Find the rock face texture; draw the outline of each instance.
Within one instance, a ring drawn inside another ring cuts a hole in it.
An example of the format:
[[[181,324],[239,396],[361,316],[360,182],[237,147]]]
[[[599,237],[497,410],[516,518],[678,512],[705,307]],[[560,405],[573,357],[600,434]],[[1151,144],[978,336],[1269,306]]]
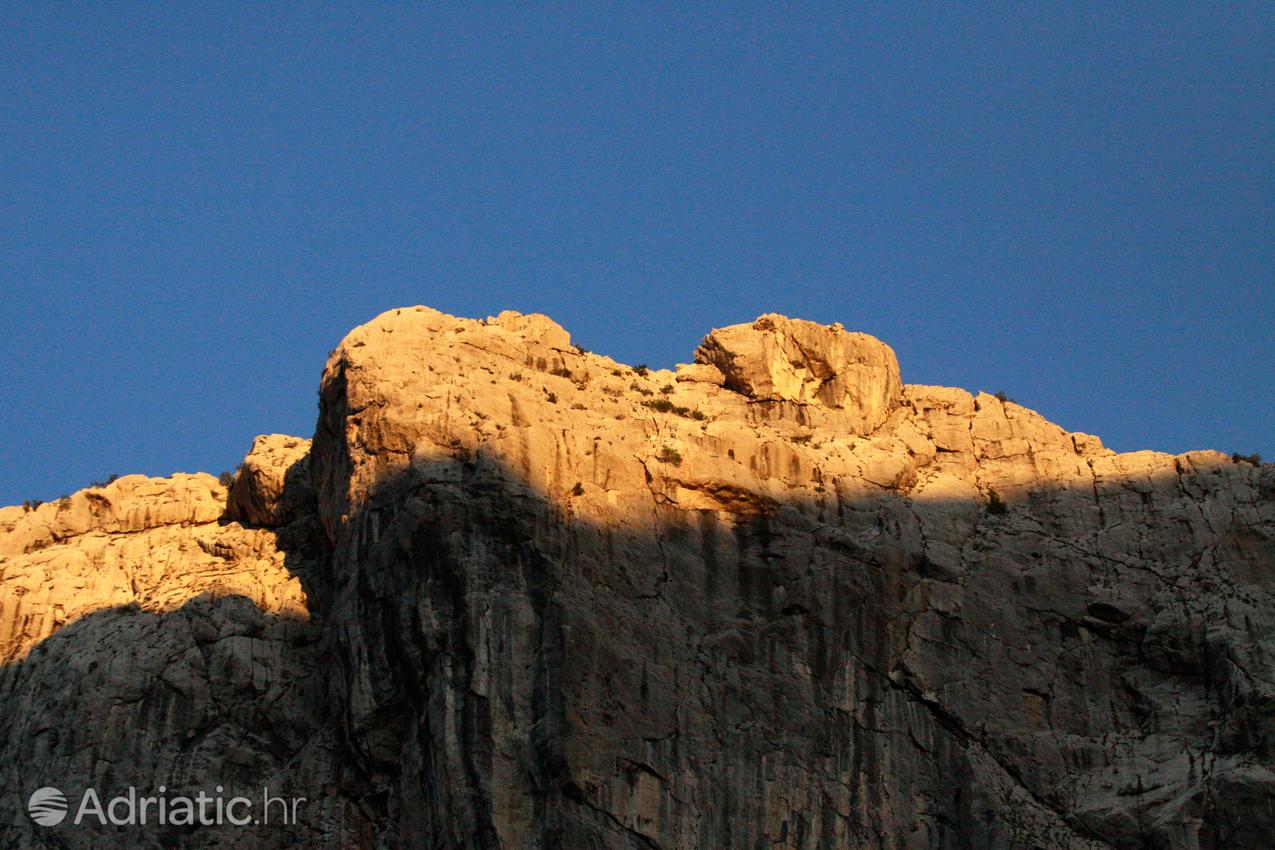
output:
[[[713,366],[722,373],[724,386],[760,401],[789,401],[804,404],[818,404],[846,411],[856,433],[868,433],[880,426],[899,402],[901,390],[900,370],[894,352],[880,341],[865,334],[845,332],[839,325],[827,326],[768,313],[751,324],[736,325],[712,331],[696,351],[696,362]]]
[[[32,510],[0,508],[0,784],[5,790],[0,847],[220,848],[236,842],[252,847],[336,846],[359,819],[339,815],[319,791],[333,772],[333,740],[326,720],[324,661],[318,651],[322,630],[308,610],[329,570],[326,542],[314,516],[269,531],[222,521],[228,493],[212,476],[201,474],[158,479],[130,475]],[[244,789],[289,789],[316,802],[295,831],[254,825],[225,830],[153,826],[123,829],[86,820],[79,826],[40,827],[24,814],[29,793],[51,785],[76,801],[92,787],[105,803],[134,785],[144,795],[163,785],[177,793],[212,792],[217,784]]]
[[[0,735],[6,786],[0,846],[153,847],[580,848],[1218,848],[1263,846],[1275,823],[1275,467],[1238,463],[1216,452],[1113,454],[1091,435],[1067,432],[1020,405],[955,389],[902,384],[893,352],[877,339],[777,316],[714,331],[676,372],[632,368],[577,348],[549,318],[508,313],[477,321],[415,307],[387,313],[350,333],[325,365],[314,441],[260,437],[227,492],[208,476],[128,477],[55,506],[0,509]],[[38,827],[23,812],[26,794],[40,786],[192,786],[278,784],[309,799],[299,826],[152,831]]]
[[[313,511],[315,496],[309,480],[308,455],[311,441],[285,435],[259,435],[231,483],[225,509],[226,517],[246,524],[273,527],[284,525],[304,511]]]

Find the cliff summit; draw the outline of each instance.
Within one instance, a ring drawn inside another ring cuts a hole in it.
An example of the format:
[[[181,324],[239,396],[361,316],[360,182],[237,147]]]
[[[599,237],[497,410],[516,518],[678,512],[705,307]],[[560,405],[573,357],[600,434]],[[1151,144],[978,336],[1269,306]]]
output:
[[[210,476],[128,477],[34,509],[0,508],[0,768],[6,789],[0,845],[32,847],[219,846],[349,848],[801,848],[1175,848],[1262,847],[1275,822],[1275,469],[1210,451],[1113,453],[1092,435],[1068,432],[1030,409],[985,393],[903,383],[895,352],[874,337],[773,314],[709,332],[688,363],[671,370],[638,369],[581,349],[548,317],[507,312],[480,321],[420,307],[392,310],[351,331],[326,361],[313,437],[259,436],[227,489]],[[44,830],[20,811],[31,789],[56,785],[71,796],[91,785],[196,788],[214,783],[286,786],[309,801],[298,830]]]

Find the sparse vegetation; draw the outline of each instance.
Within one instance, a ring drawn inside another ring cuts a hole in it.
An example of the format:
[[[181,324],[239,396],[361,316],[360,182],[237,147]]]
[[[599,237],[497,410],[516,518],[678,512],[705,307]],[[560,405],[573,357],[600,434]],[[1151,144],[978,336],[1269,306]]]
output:
[[[700,421],[706,419],[705,415],[699,410],[692,410],[687,407],[675,404],[666,398],[660,398],[642,401],[641,405],[662,413],[671,413],[680,416]]]
[[[588,349],[578,344],[574,344],[573,347],[576,352],[581,355],[586,355],[590,353]]]
[[[644,364],[640,364],[634,367],[634,372],[641,377],[646,377],[649,373],[649,367]]]
[[[642,401],[641,405],[662,413],[677,413],[680,415],[684,415],[689,412],[689,408],[681,408],[675,405],[669,400],[664,398]]]
[[[635,382],[630,385],[630,389],[631,389],[643,395],[649,396],[654,394],[654,392],[648,388],[642,386]]]
[[[220,473],[218,477],[219,483],[223,486],[229,488],[234,480],[235,473],[228,470],[225,470]]]
[[[683,459],[679,451],[670,446],[663,446],[657,457],[658,461],[669,464],[673,466],[680,466]]]
[[[580,402],[576,402],[571,405],[571,409],[580,410],[587,410],[586,406]]]
[[[989,494],[989,498],[986,510],[989,515],[1002,516],[1008,512],[1008,507],[995,490],[991,490]]]
[[[516,382],[520,382],[523,380],[523,376],[521,372],[511,372],[508,377],[512,380]]]
[[[550,374],[570,379],[572,376],[572,371],[564,366],[557,366],[551,370]]]
[[[1255,466],[1262,466],[1262,456],[1258,453],[1247,454],[1233,453],[1231,459],[1233,463],[1246,463]]]
[[[671,394],[674,390],[674,384],[667,384],[660,388],[661,393],[666,395]]]
[[[94,481],[90,484],[90,488],[102,488],[107,486],[117,480],[120,476],[117,474],[112,474],[105,480]]]
[[[1013,399],[1008,396],[1003,390],[998,390],[995,394],[995,396],[1000,402],[1005,403],[1010,403],[1014,401]]]
[[[553,404],[557,404],[558,400],[557,394],[551,391],[546,391],[546,398],[549,403]]]
[[[25,512],[30,512],[35,510],[40,507],[43,503],[41,500],[35,499],[26,500],[21,504]]]
[[[619,369],[615,369],[611,371],[611,375],[614,376],[618,377],[622,376],[623,373]]]
[[[576,496],[580,496],[584,495],[584,488],[581,482],[577,481],[572,489],[572,495]]]

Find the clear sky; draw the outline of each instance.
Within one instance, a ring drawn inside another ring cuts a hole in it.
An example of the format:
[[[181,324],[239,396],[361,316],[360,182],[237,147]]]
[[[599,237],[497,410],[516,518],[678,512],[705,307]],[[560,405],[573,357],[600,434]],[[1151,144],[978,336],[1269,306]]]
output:
[[[1070,429],[1096,433],[1117,450],[1214,448],[1275,456],[1275,386],[1275,16],[1270,5],[1193,3],[976,5],[714,4],[712,12],[646,3],[410,5],[5,3],[0,9],[0,503],[53,498],[113,473],[233,469],[258,432],[312,433],[321,363],[346,331],[387,308],[420,303],[469,317],[513,309],[550,313],[590,350],[662,367],[686,360],[705,330],[775,311],[874,333],[897,350],[906,380],[1004,392]]]

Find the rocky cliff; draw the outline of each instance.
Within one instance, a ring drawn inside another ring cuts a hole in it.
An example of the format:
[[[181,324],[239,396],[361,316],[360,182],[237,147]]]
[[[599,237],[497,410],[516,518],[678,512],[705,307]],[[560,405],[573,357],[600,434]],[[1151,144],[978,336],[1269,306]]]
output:
[[[509,313],[477,321],[417,308],[392,311],[353,331],[329,357],[314,438],[259,437],[228,490],[208,476],[128,477],[34,509],[0,508],[0,768],[4,773],[2,847],[639,848],[1223,848],[1264,846],[1275,823],[1275,471],[1212,452],[1116,454],[1013,403],[956,389],[903,384],[893,351],[869,336],[772,315],[709,333],[690,363],[671,371],[636,369],[572,346],[567,332],[543,316]],[[199,788],[275,786],[308,799],[297,825],[229,827],[39,827],[23,811],[32,789]]]

